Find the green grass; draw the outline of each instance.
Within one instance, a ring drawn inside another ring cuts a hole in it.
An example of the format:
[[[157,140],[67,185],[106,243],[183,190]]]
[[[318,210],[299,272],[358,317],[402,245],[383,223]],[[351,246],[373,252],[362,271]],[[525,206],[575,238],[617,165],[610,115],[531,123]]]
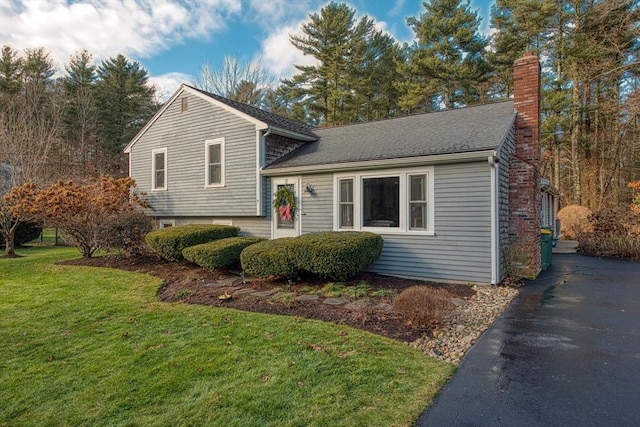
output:
[[[77,257],[76,248],[40,247],[20,250],[22,258],[0,259],[0,425],[23,426],[55,425],[130,426],[176,426],[199,425],[230,426],[409,426],[425,408],[454,370],[454,366],[431,359],[403,344],[362,331],[316,321],[193,305],[160,303],[154,295],[161,282],[152,276],[115,270],[55,265],[57,261]]]

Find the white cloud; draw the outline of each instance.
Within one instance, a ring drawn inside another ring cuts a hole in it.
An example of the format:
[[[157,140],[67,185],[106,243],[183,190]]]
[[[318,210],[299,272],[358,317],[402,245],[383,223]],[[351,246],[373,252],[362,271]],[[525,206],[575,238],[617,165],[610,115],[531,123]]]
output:
[[[293,65],[312,65],[317,63],[314,57],[303,55],[301,51],[294,47],[289,38],[290,34],[298,33],[302,22],[293,25],[289,25],[278,28],[261,43],[261,49],[260,60],[263,65],[278,78],[286,78],[290,77],[297,72]]]
[[[183,83],[190,85],[194,84],[192,76],[181,73],[169,73],[154,77],[149,77],[149,83],[156,87],[156,97],[159,102],[165,102],[170,98]]]
[[[253,16],[255,17],[255,21],[262,27],[267,29],[276,28],[298,20],[302,17],[306,17],[309,10],[313,9],[318,0],[299,0],[295,1],[287,0],[248,0],[248,4]]]
[[[66,63],[72,53],[85,48],[99,60],[119,53],[139,57],[149,57],[189,38],[198,37],[207,38],[210,34],[224,30],[227,18],[242,11],[241,0],[78,0],[19,0],[0,4],[0,14],[2,21],[0,28],[0,45],[9,45],[19,50],[36,47],[45,47],[58,64]]]

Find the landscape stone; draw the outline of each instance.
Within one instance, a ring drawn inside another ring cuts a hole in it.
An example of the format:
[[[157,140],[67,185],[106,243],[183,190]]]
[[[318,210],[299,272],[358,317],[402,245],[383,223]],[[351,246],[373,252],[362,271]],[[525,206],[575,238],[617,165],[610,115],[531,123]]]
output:
[[[391,309],[392,308],[391,304],[385,303],[380,303],[375,306],[376,309],[383,311],[387,311]]]
[[[452,303],[458,307],[464,306],[464,305],[468,304],[468,302],[462,299],[458,298],[450,298],[450,300]]]
[[[243,288],[234,292],[234,295],[237,296],[249,293],[254,293],[255,291],[255,289],[251,288]]]
[[[271,290],[255,292],[249,294],[250,296],[261,297],[268,297],[280,291],[279,289],[271,289]]]
[[[347,304],[348,300],[342,297],[338,297],[340,298],[328,298],[323,301],[324,304],[335,306]]]
[[[350,309],[362,309],[368,307],[370,303],[364,300],[358,300],[353,302],[352,302],[345,305],[345,308]]]
[[[294,298],[294,300],[299,301],[316,301],[320,298],[319,297],[318,295],[308,294],[304,294]]]

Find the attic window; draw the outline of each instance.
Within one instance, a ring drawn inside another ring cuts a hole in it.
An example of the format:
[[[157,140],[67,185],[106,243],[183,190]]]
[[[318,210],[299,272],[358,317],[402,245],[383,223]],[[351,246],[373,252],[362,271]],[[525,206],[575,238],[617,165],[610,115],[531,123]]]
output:
[[[188,98],[185,97],[181,99],[181,111],[184,112],[188,111]]]

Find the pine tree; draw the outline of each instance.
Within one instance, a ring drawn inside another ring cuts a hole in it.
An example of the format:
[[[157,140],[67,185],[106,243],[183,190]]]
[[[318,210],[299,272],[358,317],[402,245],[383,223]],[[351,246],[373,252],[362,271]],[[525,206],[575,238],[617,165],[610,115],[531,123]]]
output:
[[[66,75],[63,79],[65,101],[64,124],[65,145],[61,150],[60,157],[69,172],[65,178],[85,178],[96,175],[98,168],[96,154],[97,148],[97,121],[98,117],[95,97],[96,67],[93,63],[92,56],[88,51],[84,50],[73,55],[65,67]]]
[[[397,96],[393,83],[397,77],[395,64],[400,52],[394,40],[389,36],[375,30],[373,20],[366,16],[356,19],[355,15],[356,11],[345,4],[332,2],[321,9],[319,13],[309,14],[309,21],[302,26],[302,35],[292,35],[290,39],[294,46],[306,55],[312,55],[317,61],[317,65],[295,67],[301,72],[282,83],[289,97],[295,96],[302,105],[302,109],[308,122],[324,126],[347,123],[386,117],[397,113],[396,100]]]
[[[405,94],[404,108],[412,110],[419,106],[442,105],[447,108],[470,104],[480,101],[484,95],[480,90],[480,84],[488,78],[489,68],[485,58],[485,49],[488,43],[487,39],[480,35],[479,30],[480,21],[476,12],[470,11],[470,2],[463,3],[459,0],[433,0],[429,2],[423,2],[424,12],[418,17],[408,17],[407,22],[417,36],[417,41],[410,49],[407,66],[403,68],[408,84],[404,85]],[[422,90],[426,94],[421,98],[415,95]]]
[[[2,54],[0,58],[0,92],[12,94],[17,92],[21,86],[21,77],[23,65],[23,60],[18,52],[9,46],[6,45],[2,47]]]
[[[155,89],[148,84],[148,72],[141,67],[139,63],[131,61],[119,53],[115,58],[109,58],[103,61],[97,69],[96,98],[96,103],[98,111],[98,130],[101,144],[105,156],[101,161],[101,167],[99,172],[121,176],[126,174],[126,163],[122,150],[154,113],[158,109],[154,99]]]

